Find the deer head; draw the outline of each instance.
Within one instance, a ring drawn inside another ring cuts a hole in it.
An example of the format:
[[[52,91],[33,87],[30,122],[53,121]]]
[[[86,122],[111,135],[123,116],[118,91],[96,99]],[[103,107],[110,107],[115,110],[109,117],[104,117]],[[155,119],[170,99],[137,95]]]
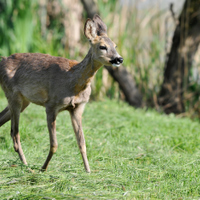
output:
[[[116,45],[107,35],[107,27],[98,15],[93,16],[93,20],[88,18],[85,24],[84,31],[85,36],[89,39],[91,45],[92,55],[94,60],[103,64],[104,65],[110,66],[119,67],[122,62],[123,62],[123,58],[117,53],[116,49]]]

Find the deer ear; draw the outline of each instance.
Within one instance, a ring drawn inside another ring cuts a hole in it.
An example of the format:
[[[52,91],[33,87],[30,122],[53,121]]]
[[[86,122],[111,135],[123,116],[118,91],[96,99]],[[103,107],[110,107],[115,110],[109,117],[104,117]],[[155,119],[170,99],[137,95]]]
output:
[[[96,39],[97,34],[97,30],[95,24],[91,19],[87,19],[87,20],[84,27],[84,33],[86,37],[90,40],[94,39],[95,37]]]
[[[107,27],[100,17],[99,15],[95,14],[93,18],[93,20],[96,26],[97,30],[97,35],[100,36],[107,35]]]

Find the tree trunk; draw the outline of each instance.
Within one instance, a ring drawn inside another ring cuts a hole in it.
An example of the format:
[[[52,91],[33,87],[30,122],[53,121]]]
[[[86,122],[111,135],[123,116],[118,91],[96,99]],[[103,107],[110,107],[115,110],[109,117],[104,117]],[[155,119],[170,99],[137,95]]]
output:
[[[120,66],[122,67],[116,68],[109,66],[105,66],[105,67],[113,78],[114,78],[114,80],[118,82],[119,86],[119,87],[122,91],[125,96],[125,100],[132,106],[137,107],[141,107],[142,105],[142,96],[138,90],[132,76],[131,75],[126,69],[127,68]]]
[[[115,68],[110,66],[105,66],[109,73],[114,79],[114,80],[118,82],[119,86],[120,90],[121,89],[125,96],[126,101],[131,105],[137,107],[141,107],[142,105],[142,96],[138,89],[137,88],[134,80],[130,73],[128,72],[124,66],[120,66],[119,68]],[[99,12],[96,3],[95,4],[94,0],[81,0],[86,11],[88,17],[93,18],[94,14],[98,14]]]
[[[164,75],[164,80],[160,91],[159,98],[159,103],[164,109],[165,113],[176,113],[176,114],[184,112],[185,108],[183,98],[184,91],[186,91],[188,87],[188,79],[190,70],[192,65],[192,61],[197,49],[200,42],[200,0],[186,0],[183,8],[178,20],[178,24],[175,30],[172,42],[171,50],[168,56],[168,59],[166,63]]]
[[[96,4],[94,0],[81,0],[82,3],[84,7],[87,14],[87,17],[92,19],[94,15],[98,13],[98,9]]]

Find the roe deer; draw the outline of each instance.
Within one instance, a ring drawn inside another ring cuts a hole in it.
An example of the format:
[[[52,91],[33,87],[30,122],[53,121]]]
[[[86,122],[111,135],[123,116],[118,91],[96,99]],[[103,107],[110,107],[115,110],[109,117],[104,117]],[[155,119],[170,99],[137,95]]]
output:
[[[81,63],[61,57],[54,57],[49,55],[37,53],[16,53],[6,58],[2,56],[2,60],[0,63],[0,83],[8,101],[8,105],[0,114],[0,127],[2,125],[11,119],[11,136],[13,140],[15,151],[18,153],[21,160],[26,166],[27,164],[20,142],[19,127],[18,129],[20,113],[28,106],[30,102],[46,107],[47,122],[50,140],[50,150],[47,158],[41,170],[46,170],[53,155],[56,152],[58,145],[56,137],[56,117],[59,112],[64,110],[68,110],[70,114],[73,127],[86,171],[90,173],[90,169],[86,153],[86,148],[81,119],[85,104],[88,102],[91,91],[91,81],[98,69],[103,65],[114,66],[118,66],[123,62],[123,58],[116,51],[116,46],[107,35],[107,28],[99,16],[95,15],[92,19],[87,19],[84,28],[84,35],[88,38],[91,45],[88,53]]]

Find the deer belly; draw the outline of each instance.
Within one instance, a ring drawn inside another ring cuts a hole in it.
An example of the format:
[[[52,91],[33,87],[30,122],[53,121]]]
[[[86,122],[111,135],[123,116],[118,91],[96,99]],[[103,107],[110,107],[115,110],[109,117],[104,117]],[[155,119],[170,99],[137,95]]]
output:
[[[27,91],[21,91],[21,94],[28,100],[33,103],[40,105],[45,105],[45,104],[48,100],[48,94],[46,90],[43,90],[42,89],[35,91],[31,90]]]

